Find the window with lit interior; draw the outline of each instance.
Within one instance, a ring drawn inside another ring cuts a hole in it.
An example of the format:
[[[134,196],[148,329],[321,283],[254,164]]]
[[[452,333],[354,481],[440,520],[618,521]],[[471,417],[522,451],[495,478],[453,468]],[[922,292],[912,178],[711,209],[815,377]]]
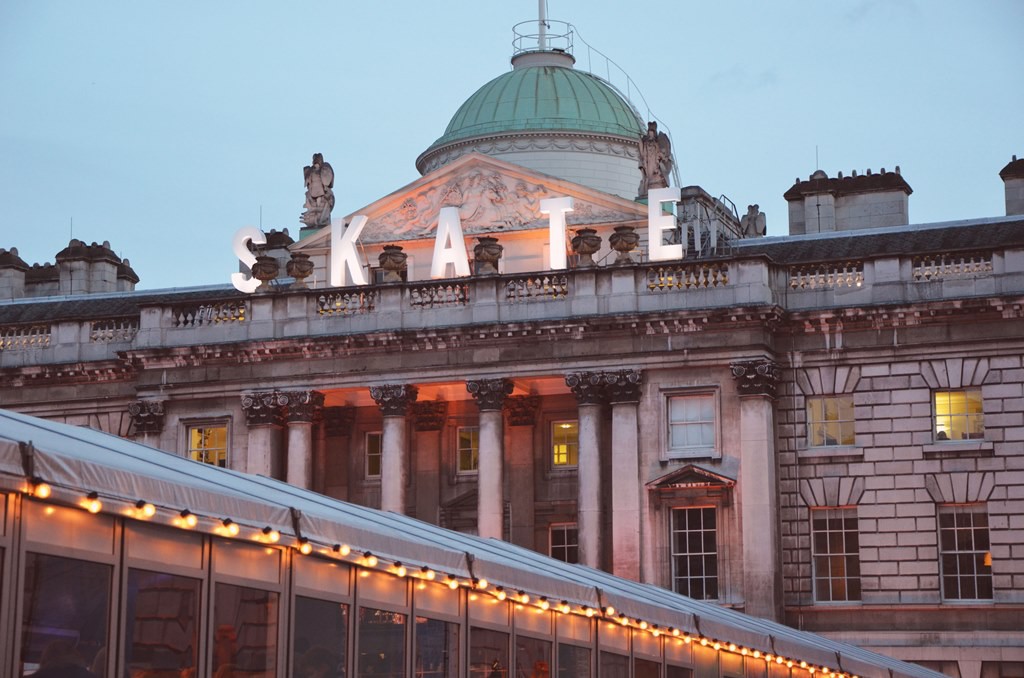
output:
[[[188,455],[194,460],[224,468],[227,466],[227,424],[211,424],[209,425],[197,425],[188,427],[188,438],[189,444]]]
[[[479,448],[479,427],[459,427],[457,431],[457,470],[461,473],[476,472],[478,468]]]
[[[578,563],[578,529],[576,523],[558,523],[550,525],[549,538],[549,555],[553,558],[569,563]]]
[[[668,440],[668,452],[670,457],[702,456],[713,453],[716,445],[716,426],[715,399],[712,394],[694,394],[692,395],[675,395],[668,398],[667,408]]]
[[[962,505],[942,505],[938,507],[939,548],[941,585],[943,600],[991,600],[993,596],[992,564],[987,513],[984,504],[966,504]]]
[[[856,508],[817,508],[811,510],[812,546],[812,559],[815,602],[844,602],[861,600],[861,588],[859,554],[859,532]]]
[[[572,467],[578,465],[578,445],[579,435],[578,422],[574,420],[552,422],[552,465],[557,468]]]
[[[717,556],[717,517],[715,507],[672,508],[670,531],[672,581],[674,591],[696,599],[715,600],[719,599]]]
[[[365,439],[366,447],[366,478],[379,478],[381,475],[382,461],[382,432],[368,432]]]
[[[808,398],[806,402],[807,426],[808,447],[852,446],[855,444],[854,423],[854,410],[853,397],[848,395],[831,396]]]
[[[984,427],[982,394],[980,389],[965,389],[961,390],[937,391],[934,394],[935,432],[935,441],[957,441],[984,438]]]

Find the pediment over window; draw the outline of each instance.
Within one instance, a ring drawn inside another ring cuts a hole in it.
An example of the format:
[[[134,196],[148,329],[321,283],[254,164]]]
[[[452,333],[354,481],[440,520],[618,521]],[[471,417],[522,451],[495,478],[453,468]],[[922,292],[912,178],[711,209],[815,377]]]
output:
[[[715,472],[695,464],[689,464],[651,481],[646,484],[647,489],[653,491],[674,491],[691,489],[696,490],[730,490],[734,487],[736,480],[720,473]]]

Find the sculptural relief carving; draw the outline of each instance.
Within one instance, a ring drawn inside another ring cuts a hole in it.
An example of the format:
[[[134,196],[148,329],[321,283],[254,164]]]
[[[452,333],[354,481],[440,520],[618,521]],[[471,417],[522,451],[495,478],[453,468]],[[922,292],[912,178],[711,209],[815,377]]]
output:
[[[775,397],[778,384],[781,379],[781,370],[775,362],[767,359],[756,359],[758,360],[738,361],[730,364],[732,374],[737,382],[738,390],[741,396],[750,395],[763,396],[771,398]]]
[[[410,405],[416,401],[418,394],[418,389],[415,385],[401,384],[391,384],[387,385],[370,387],[370,394],[379,407],[384,416],[405,416]]]
[[[322,154],[316,152],[313,156],[311,165],[303,168],[304,180],[306,189],[304,211],[300,218],[301,222],[310,227],[322,227],[330,224],[330,216],[335,203],[333,191],[334,176],[333,169],[329,163],[324,162]]]
[[[666,133],[658,131],[656,122],[649,122],[647,132],[640,138],[639,166],[641,173],[641,180],[638,191],[638,198],[646,198],[650,189],[667,187],[673,164],[670,141]]]
[[[502,410],[505,399],[513,392],[513,384],[510,379],[502,378],[486,379],[466,381],[467,390],[476,400],[479,410],[484,411]]]
[[[157,434],[162,432],[165,417],[164,404],[163,400],[137,400],[128,404],[128,412],[132,419],[137,434]]]
[[[287,403],[282,393],[275,391],[265,391],[241,394],[241,406],[246,416],[248,426],[281,426],[283,422],[284,409]]]
[[[318,414],[324,403],[324,393],[316,391],[306,390],[304,391],[287,391],[280,394],[286,408],[286,418],[289,423],[311,423]]]
[[[744,237],[760,237],[765,235],[766,229],[766,218],[764,213],[760,212],[758,204],[748,205],[747,213],[741,219],[741,229]]]

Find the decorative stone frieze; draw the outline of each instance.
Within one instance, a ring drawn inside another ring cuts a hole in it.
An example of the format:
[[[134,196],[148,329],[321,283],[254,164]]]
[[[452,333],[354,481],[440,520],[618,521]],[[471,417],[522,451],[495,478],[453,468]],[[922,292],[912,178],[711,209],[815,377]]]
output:
[[[643,372],[635,369],[626,369],[603,373],[607,401],[612,404],[621,403],[635,403],[640,401],[640,390],[643,380]]]
[[[128,404],[128,412],[132,419],[137,434],[158,434],[162,432],[165,418],[164,401],[160,400],[138,400]]]
[[[505,406],[509,414],[509,424],[513,426],[526,426],[536,424],[536,416],[539,408],[540,400],[539,396],[509,396],[505,402]]]
[[[578,404],[601,404],[605,402],[605,394],[603,374],[598,372],[580,372],[567,374],[565,378],[566,384],[576,397]]]
[[[379,407],[384,416],[406,416],[409,405],[415,402],[418,394],[417,386],[406,384],[389,384],[370,387],[370,394]]]
[[[412,403],[412,409],[416,430],[423,432],[432,431],[438,431],[442,429],[446,419],[448,402],[444,401],[424,401]]]
[[[480,411],[490,411],[501,410],[506,399],[512,392],[514,384],[507,378],[495,378],[493,379],[486,379],[467,381],[467,391],[474,396]]]
[[[305,390],[301,391],[286,391],[279,394],[286,408],[285,416],[288,423],[312,423],[318,411],[323,407],[324,399],[324,393],[312,390]]]
[[[284,409],[287,403],[281,392],[272,391],[245,393],[241,395],[241,406],[246,416],[247,426],[283,426]]]
[[[325,428],[326,437],[341,437],[349,435],[354,421],[355,413],[355,408],[350,406],[334,406],[323,408],[322,415]]]
[[[777,387],[781,379],[781,370],[775,362],[767,359],[752,360],[735,362],[730,365],[733,377],[737,380],[737,387],[741,396],[763,396],[775,399]]]

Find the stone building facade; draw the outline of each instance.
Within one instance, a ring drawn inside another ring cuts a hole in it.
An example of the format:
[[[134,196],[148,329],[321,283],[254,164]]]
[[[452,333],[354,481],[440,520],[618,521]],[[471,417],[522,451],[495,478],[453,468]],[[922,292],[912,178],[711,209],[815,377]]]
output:
[[[15,290],[0,305],[0,407],[97,428],[238,472],[270,476],[338,498],[519,545],[889,653],[958,676],[1024,676],[1024,221],[1010,201],[1016,165],[1006,168],[1008,216],[945,224],[894,224],[888,208],[871,221],[872,186],[861,186],[846,223],[837,204],[831,227],[808,228],[807,197],[832,180],[815,176],[792,187],[791,234],[786,237],[752,237],[734,210],[693,186],[666,200],[674,214],[589,186],[471,151],[339,221],[350,228],[362,218],[365,285],[327,284],[347,264],[331,258],[341,229],[305,229],[297,243],[279,233],[252,270],[264,281],[254,295],[224,285],[175,291],[58,288],[72,298],[29,296],[22,260],[0,253],[0,289]],[[475,244],[469,274],[432,276],[436,234],[448,218]],[[552,232],[556,199],[571,198],[564,243]],[[886,172],[879,204],[891,203],[892,179]],[[910,187],[896,174],[902,199]]]

